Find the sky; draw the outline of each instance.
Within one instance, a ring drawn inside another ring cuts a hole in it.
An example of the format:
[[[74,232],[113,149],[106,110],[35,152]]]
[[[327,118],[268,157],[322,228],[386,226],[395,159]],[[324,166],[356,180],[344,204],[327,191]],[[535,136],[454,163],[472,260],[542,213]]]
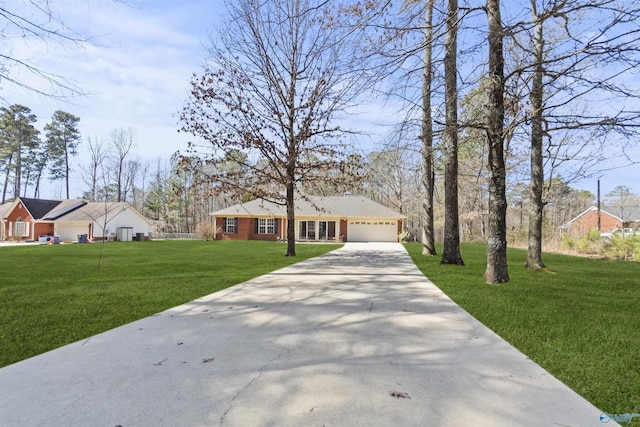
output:
[[[54,13],[64,24],[90,40],[80,44],[28,37],[11,38],[2,42],[12,55],[32,62],[42,69],[69,79],[86,95],[57,100],[39,95],[34,92],[0,82],[0,95],[6,104],[21,104],[29,107],[38,118],[37,128],[41,130],[56,110],[61,109],[80,117],[80,128],[83,138],[80,155],[73,159],[72,197],[80,197],[87,186],[82,182],[78,165],[87,161],[86,138],[108,141],[111,130],[132,128],[135,133],[135,154],[142,162],[149,161],[153,168],[159,159],[165,163],[174,152],[186,149],[191,136],[178,132],[178,114],[187,97],[190,76],[202,70],[210,34],[215,34],[217,24],[223,20],[225,10],[222,0],[129,0],[125,3],[114,0],[56,0],[50,2]],[[588,190],[595,194],[599,177],[603,195],[619,185],[628,186],[635,194],[640,194],[640,165],[619,168],[615,164],[603,166],[614,168],[573,184],[575,188]],[[51,184],[45,182],[41,197],[62,198],[62,182]],[[392,122],[394,117],[381,117],[382,109],[373,104],[369,117],[358,117],[359,121]],[[25,80],[46,91],[52,89],[26,75]],[[373,132],[372,139],[384,140],[384,131]]]
[[[140,160],[156,164],[159,157],[165,161],[175,152],[186,148],[189,136],[178,132],[178,114],[187,96],[189,80],[192,74],[201,70],[210,33],[219,21],[221,2],[213,1],[179,0],[129,1],[126,5],[110,0],[57,0],[51,2],[53,11],[65,24],[90,41],[78,44],[33,38],[11,39],[11,55],[29,60],[43,70],[65,77],[86,94],[61,100],[52,99],[18,87],[0,83],[0,94],[8,104],[21,104],[29,107],[38,118],[36,126],[41,131],[56,110],[61,109],[80,117],[79,126],[83,139],[72,175],[72,197],[79,197],[86,187],[82,182],[77,164],[86,160],[86,138],[108,141],[111,130],[132,128],[135,133],[135,151]],[[49,93],[53,89],[23,72],[24,80]],[[58,197],[59,185],[46,185],[41,197]]]

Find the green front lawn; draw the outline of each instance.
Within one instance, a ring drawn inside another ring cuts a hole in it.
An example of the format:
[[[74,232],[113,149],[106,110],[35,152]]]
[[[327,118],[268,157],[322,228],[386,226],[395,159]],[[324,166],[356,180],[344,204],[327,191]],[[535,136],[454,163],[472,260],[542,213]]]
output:
[[[608,261],[544,253],[544,260],[550,271],[529,271],[524,268],[527,253],[523,250],[510,249],[508,253],[511,282],[497,286],[485,284],[483,277],[486,266],[486,246],[479,244],[462,244],[462,253],[466,266],[439,266],[440,257],[422,257],[420,244],[406,244],[407,248],[414,261],[427,277],[468,312],[603,411],[613,414],[640,413],[640,262]],[[638,418],[633,425],[640,425]]]
[[[100,243],[81,245],[21,245],[0,248],[0,367],[4,366],[195,299],[249,279],[340,247],[340,245],[297,245],[297,257],[291,258],[284,257],[285,245],[281,243],[254,241],[150,241],[146,242],[118,242],[106,244],[102,268],[97,271]]]

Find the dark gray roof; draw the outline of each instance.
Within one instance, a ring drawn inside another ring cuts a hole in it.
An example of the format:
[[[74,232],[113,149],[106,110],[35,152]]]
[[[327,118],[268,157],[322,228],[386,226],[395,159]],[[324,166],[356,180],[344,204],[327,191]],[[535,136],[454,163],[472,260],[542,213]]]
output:
[[[299,217],[309,216],[347,218],[379,218],[400,219],[407,217],[363,196],[336,196],[330,197],[309,196],[295,198],[295,215]],[[286,206],[258,199],[252,201],[231,206],[213,213],[214,216],[263,216],[286,217]]]
[[[20,199],[25,207],[29,212],[33,218],[37,220],[42,218],[49,212],[62,202],[59,200],[35,199],[21,197]]]

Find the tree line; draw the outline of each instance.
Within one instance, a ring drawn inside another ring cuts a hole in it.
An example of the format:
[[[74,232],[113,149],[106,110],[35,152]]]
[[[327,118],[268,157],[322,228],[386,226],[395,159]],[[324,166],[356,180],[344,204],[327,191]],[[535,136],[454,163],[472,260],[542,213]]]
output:
[[[51,120],[44,127],[44,136],[35,126],[37,118],[28,107],[17,104],[0,108],[0,172],[3,176],[2,197],[1,203],[5,203],[8,197],[15,198],[20,196],[38,198],[40,194],[42,179],[48,179],[54,181],[64,181],[67,199],[69,197],[70,158],[76,155],[81,136],[78,127],[79,118],[70,113],[59,110],[52,115]]]
[[[352,146],[362,132],[343,121],[355,105],[374,102],[376,96],[385,96],[396,109],[397,131],[393,139],[414,151],[402,161],[404,166],[419,164],[420,195],[422,236],[425,255],[435,255],[434,197],[438,188],[442,190],[444,244],[440,263],[464,265],[460,250],[461,224],[473,222],[474,213],[461,214],[461,180],[476,182],[464,191],[475,207],[487,246],[486,282],[501,283],[509,280],[507,265],[507,217],[510,207],[519,206],[522,226],[527,225],[528,269],[545,268],[542,258],[543,227],[550,210],[561,210],[553,195],[560,187],[597,170],[597,164],[616,156],[628,159],[628,148],[635,143],[639,123],[638,94],[628,83],[638,70],[640,5],[633,1],[585,0],[524,1],[520,2],[439,0],[408,1],[364,0],[356,2],[297,0],[256,2],[247,0],[227,3],[230,18],[224,28],[212,38],[204,71],[192,78],[190,96],[180,115],[181,130],[197,138],[183,155],[183,167],[206,166],[199,182],[208,182],[216,194],[245,194],[282,204],[293,219],[293,191],[339,191],[347,182],[353,187],[363,184]],[[287,230],[287,255],[295,255],[293,230]],[[465,155],[468,163],[472,167],[459,168]],[[392,191],[404,192],[402,183]]]
[[[152,180],[157,201],[172,187],[171,201],[180,201],[181,215],[190,229],[197,222],[202,205],[262,198],[285,206],[289,220],[286,255],[295,256],[294,193],[327,194],[356,189],[374,192],[382,184],[398,200],[411,193],[416,201],[399,206],[420,206],[419,224],[425,255],[435,255],[436,214],[442,206],[442,263],[464,265],[459,246],[461,233],[481,227],[480,234],[487,242],[487,283],[509,281],[506,258],[508,214],[519,209],[519,225],[527,227],[528,268],[543,269],[542,246],[545,220],[573,210],[560,208],[559,198],[581,200],[581,196],[569,190],[571,182],[597,172],[600,164],[615,157],[637,163],[630,155],[639,127],[638,93],[631,84],[638,71],[640,5],[630,0],[475,1],[447,0],[409,0],[397,3],[388,0],[332,1],[302,0],[268,1],[242,0],[226,2],[229,18],[211,38],[203,71],[192,77],[190,95],[179,115],[179,130],[195,137],[188,148],[171,159],[170,178],[161,183],[159,166]],[[115,154],[108,172],[97,172],[100,162],[91,161],[93,169],[84,172],[89,198],[136,199],[135,176],[145,181],[149,169],[128,160],[132,137],[121,129],[110,136]],[[388,148],[366,160],[356,146],[367,134],[350,120],[354,107],[385,102],[393,106],[397,124]],[[35,176],[12,157],[4,179],[19,191]],[[388,186],[380,176],[366,173],[375,162],[397,162],[383,171],[401,181]],[[92,158],[105,155],[94,140]],[[160,203],[149,205],[160,216]],[[406,170],[414,170],[411,180],[405,180]],[[421,191],[408,190],[417,182]]]

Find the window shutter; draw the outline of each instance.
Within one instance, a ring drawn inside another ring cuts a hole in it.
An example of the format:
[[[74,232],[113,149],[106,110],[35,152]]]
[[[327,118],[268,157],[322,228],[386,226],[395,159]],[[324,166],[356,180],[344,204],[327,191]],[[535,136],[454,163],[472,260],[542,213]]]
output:
[[[234,233],[238,233],[238,218],[236,218],[238,217],[234,218]]]
[[[227,218],[225,217],[223,218],[222,219],[222,227],[223,233],[226,233],[227,229]]]
[[[256,217],[254,220],[254,234],[258,234],[258,220]]]
[[[274,220],[274,234],[278,235],[278,226],[279,220],[280,219],[276,218]]]

